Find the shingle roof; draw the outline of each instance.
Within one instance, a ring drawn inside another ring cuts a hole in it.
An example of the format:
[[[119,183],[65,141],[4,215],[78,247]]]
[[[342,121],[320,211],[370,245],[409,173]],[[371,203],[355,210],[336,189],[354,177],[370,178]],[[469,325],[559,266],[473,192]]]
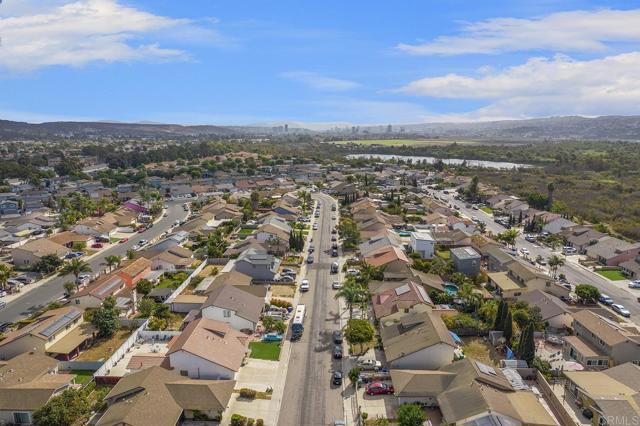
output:
[[[215,412],[224,411],[231,397],[236,382],[232,380],[186,380],[178,381],[166,384],[166,386],[176,403],[184,409]]]
[[[231,285],[226,285],[215,288],[208,293],[208,297],[202,308],[204,309],[211,306],[234,311],[237,315],[254,323],[259,322],[260,315],[264,307],[264,299]]]
[[[615,323],[588,310],[581,310],[573,313],[574,320],[590,331],[604,341],[607,345],[611,346],[630,341],[640,344],[640,332],[624,328]]]

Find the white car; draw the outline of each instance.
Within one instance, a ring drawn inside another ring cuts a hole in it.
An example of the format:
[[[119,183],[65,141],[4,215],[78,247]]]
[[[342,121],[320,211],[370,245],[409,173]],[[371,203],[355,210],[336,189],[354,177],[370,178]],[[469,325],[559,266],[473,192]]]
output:
[[[313,225],[313,230],[318,230],[318,225],[319,224],[315,223]]]
[[[353,268],[350,268],[346,270],[346,274],[349,275],[359,275],[359,271],[358,270]]]
[[[640,288],[640,280],[634,280],[629,283],[628,287],[634,289]]]
[[[336,281],[335,280],[332,284],[332,289],[337,290],[341,288],[342,288],[342,286],[340,282]]]
[[[304,292],[309,291],[310,287],[310,284],[308,279],[303,279],[300,286],[300,291]]]
[[[520,252],[524,255],[529,255],[530,253],[528,249],[524,247],[523,246],[520,250]]]
[[[623,305],[617,304],[612,304],[611,307],[615,312],[623,316],[623,317],[627,317],[627,318],[631,316],[630,311],[627,310]]]
[[[376,371],[383,367],[380,361],[372,359],[359,359],[356,364],[358,368],[362,369],[363,370],[374,370]]]

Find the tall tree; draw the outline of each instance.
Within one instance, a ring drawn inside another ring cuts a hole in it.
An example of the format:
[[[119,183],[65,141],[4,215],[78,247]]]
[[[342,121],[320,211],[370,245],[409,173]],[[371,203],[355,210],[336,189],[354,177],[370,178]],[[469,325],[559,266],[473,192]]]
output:
[[[2,290],[6,290],[8,285],[8,281],[12,275],[13,273],[12,269],[9,265],[5,264],[0,264],[0,289]]]
[[[505,312],[506,306],[506,302],[502,300],[499,303],[497,311],[494,322],[493,327],[494,330],[502,330],[503,326]]]
[[[508,309],[505,318],[503,333],[503,337],[504,337],[507,343],[509,343],[510,342],[513,335],[513,324],[512,315],[511,313]]]
[[[105,257],[105,259],[104,264],[105,264],[109,267],[109,271],[111,271],[112,270],[114,266],[118,268],[122,261],[122,259],[120,256],[116,255],[110,255]]]
[[[550,256],[548,260],[548,264],[551,272],[554,278],[555,278],[557,274],[558,268],[563,266],[565,264],[564,260],[560,257],[554,254],[554,255]]]
[[[75,282],[78,290],[80,285],[79,280],[79,275],[82,273],[88,273],[92,272],[91,266],[85,261],[77,257],[65,264],[61,271],[63,275],[69,274],[73,274],[75,277]]]
[[[353,320],[353,307],[361,303],[362,299],[367,297],[367,291],[361,286],[356,283],[352,280],[347,280],[343,287],[336,292],[335,297],[336,299],[343,298],[349,310],[349,318]]]
[[[534,328],[533,323],[529,323],[523,330],[521,334],[518,346],[517,354],[518,358],[527,361],[528,364],[531,365],[535,356]]]

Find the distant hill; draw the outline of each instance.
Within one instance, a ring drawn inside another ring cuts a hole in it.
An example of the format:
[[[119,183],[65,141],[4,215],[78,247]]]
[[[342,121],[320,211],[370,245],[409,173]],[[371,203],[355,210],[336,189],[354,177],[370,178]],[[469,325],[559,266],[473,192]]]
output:
[[[580,140],[615,140],[640,141],[640,116],[606,116],[591,118],[572,116],[522,120],[512,120],[470,123],[436,123],[414,124],[393,126],[395,132],[399,131],[400,127],[404,128],[405,132],[437,137],[448,137],[511,140],[575,139]],[[386,126],[373,126],[371,127],[360,127],[374,133],[386,132]]]
[[[561,140],[566,139],[589,140],[613,140],[640,141],[640,116],[606,116],[591,118],[569,116],[521,120],[512,120],[470,123],[433,123],[393,125],[393,136],[397,136],[400,128],[404,129],[405,134],[420,135],[428,137],[488,139],[501,140]],[[207,125],[187,126],[172,124],[104,122],[47,122],[37,124],[0,120],[0,139],[28,139],[52,137],[110,137],[153,138],[165,139],[198,137],[210,135],[225,136],[254,136],[283,134],[283,126],[223,126]],[[387,134],[387,125],[359,126],[361,137],[364,130],[373,135]],[[302,128],[303,124],[296,124],[296,128],[289,128],[289,133],[317,134],[322,132]],[[350,128],[342,124],[339,129],[335,129],[324,132],[330,134],[350,134]]]

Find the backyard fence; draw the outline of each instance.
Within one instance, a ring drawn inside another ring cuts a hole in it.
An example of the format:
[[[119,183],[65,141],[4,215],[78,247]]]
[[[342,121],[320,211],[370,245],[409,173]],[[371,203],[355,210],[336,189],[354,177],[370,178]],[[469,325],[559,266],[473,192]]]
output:
[[[554,392],[551,386],[543,375],[538,370],[536,373],[536,381],[545,399],[550,405],[554,413],[562,425],[563,426],[576,426],[577,424],[568,412],[562,402]]]
[[[128,351],[136,342],[140,331],[146,327],[148,320],[145,320],[143,324],[138,327],[120,347],[94,372],[94,377],[97,381],[99,377],[103,377],[107,375],[110,370],[117,362],[123,358]]]
[[[204,261],[188,276],[180,286],[176,288],[172,294],[163,302],[166,304],[170,304],[174,301],[177,296],[181,294],[184,289],[190,284],[191,280],[199,274],[207,265],[209,261]]]

